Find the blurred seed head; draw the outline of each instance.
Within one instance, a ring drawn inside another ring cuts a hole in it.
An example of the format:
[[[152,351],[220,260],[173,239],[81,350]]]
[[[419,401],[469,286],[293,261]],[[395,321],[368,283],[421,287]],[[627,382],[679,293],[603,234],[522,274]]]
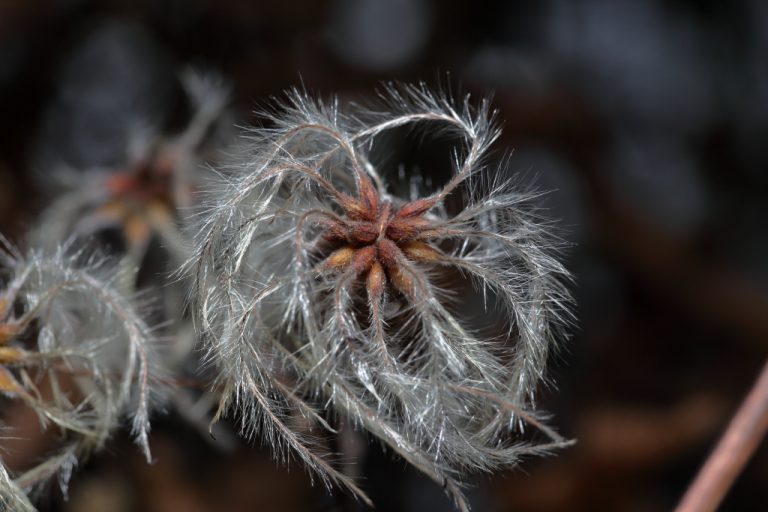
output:
[[[55,252],[59,240],[71,239],[78,248],[89,247],[120,256],[121,266],[140,269],[134,273],[123,273],[123,290],[129,293],[146,287],[148,278],[155,281],[157,275],[170,273],[186,260],[190,243],[183,231],[194,193],[207,170],[204,163],[215,159],[228,138],[230,121],[228,109],[229,87],[221,77],[213,73],[187,68],[178,73],[189,107],[189,116],[183,129],[172,135],[162,132],[160,126],[153,126],[149,116],[146,124],[134,123],[126,136],[131,139],[126,155],[113,155],[120,164],[111,167],[87,166],[80,168],[68,167],[64,158],[45,162],[47,174],[58,186],[56,197],[43,212],[30,233],[33,245]],[[191,323],[178,321],[186,293],[182,282],[152,288],[158,296],[158,307],[152,312],[172,330],[173,348],[164,353],[169,366],[179,367],[192,356],[195,339]]]
[[[25,406],[35,412],[43,429],[57,432],[56,444],[36,467],[24,468],[11,484],[6,469],[0,477],[3,499],[19,508],[26,498],[18,493],[20,488],[30,493],[56,476],[64,493],[70,475],[79,460],[100,449],[123,418],[129,418],[136,442],[150,460],[148,440],[150,409],[161,397],[163,387],[155,353],[157,342],[135,303],[118,292],[114,283],[117,277],[108,261],[85,256],[64,247],[52,253],[33,251],[23,254],[0,237],[0,391],[8,400]],[[13,431],[13,417],[7,417],[2,419],[9,427],[3,435],[22,436],[30,433]]]
[[[460,100],[431,93],[425,86],[389,86],[383,94],[383,106],[373,110],[356,107],[342,113],[336,100],[325,104],[295,90],[270,118],[275,127],[250,131],[242,160],[223,172],[202,216],[195,251],[185,268],[194,280],[192,299],[211,361],[218,366],[223,393],[220,414],[232,407],[241,415],[244,434],[263,436],[281,457],[296,455],[326,482],[339,482],[367,500],[357,485],[332,465],[318,438],[298,426],[297,416],[333,434],[326,410],[363,428],[444,487],[462,510],[468,508],[460,488],[466,474],[508,467],[524,455],[568,444],[533,412],[535,392],[544,375],[545,363],[568,321],[567,272],[553,256],[553,238],[530,205],[531,195],[486,167],[484,157],[499,134],[487,100],[473,106],[468,96]],[[452,174],[446,186],[423,197],[394,197],[369,156],[372,146],[383,133],[405,126],[462,141],[455,150]],[[488,323],[494,308],[507,323],[502,333],[477,327]],[[522,432],[526,424],[548,439],[540,443],[512,433]],[[479,294],[471,296],[456,283],[464,278],[472,282]],[[469,296],[485,301],[479,318]],[[462,205],[457,213],[448,214],[447,199]]]
[[[222,146],[227,118],[228,87],[218,75],[185,69],[178,74],[190,107],[190,117],[183,130],[172,136],[164,134],[159,127],[151,124],[151,118],[132,123],[126,133],[127,155],[119,154],[114,155],[119,163],[112,166],[95,166],[73,167],[64,160],[50,160],[41,165],[51,179],[59,185],[57,197],[44,212],[32,237],[38,246],[54,249],[56,241],[77,237],[80,243],[88,243],[107,229],[117,229],[126,248],[124,252],[138,260],[143,257],[152,238],[159,239],[176,263],[186,259],[186,243],[179,229],[203,171],[203,163]]]

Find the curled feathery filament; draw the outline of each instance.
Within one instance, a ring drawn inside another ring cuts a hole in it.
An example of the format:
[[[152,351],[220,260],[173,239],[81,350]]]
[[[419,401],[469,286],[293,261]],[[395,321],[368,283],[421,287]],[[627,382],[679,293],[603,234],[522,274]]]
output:
[[[0,502],[13,509],[26,510],[31,506],[25,494],[56,476],[64,492],[73,469],[82,458],[102,447],[123,418],[128,416],[137,443],[149,459],[148,433],[150,408],[162,387],[153,355],[156,340],[134,303],[119,292],[113,267],[107,260],[86,257],[63,247],[51,253],[31,251],[24,255],[0,237],[0,392],[9,400],[27,407],[36,413],[43,428],[58,431],[57,442],[37,466],[24,469],[12,479],[5,467],[0,467]],[[13,436],[25,435],[13,430],[13,417],[6,417],[3,432]]]
[[[499,134],[487,100],[473,108],[468,97],[461,102],[430,93],[424,86],[391,86],[386,89],[384,107],[375,111],[359,108],[343,114],[335,101],[327,105],[296,91],[271,119],[275,127],[251,131],[244,159],[225,173],[211,195],[197,235],[195,251],[185,267],[194,280],[192,299],[211,361],[218,366],[224,392],[219,412],[237,408],[246,434],[260,434],[284,456],[287,447],[325,480],[339,482],[366,499],[355,483],[336,469],[304,424],[315,424],[333,432],[326,410],[367,430],[420,470],[445,487],[461,509],[467,507],[460,488],[465,473],[492,470],[514,464],[521,455],[565,445],[565,441],[533,412],[534,391],[543,378],[546,361],[568,319],[567,272],[553,256],[553,239],[530,207],[531,194],[517,190],[512,181],[499,179],[485,167],[484,156]],[[453,174],[443,187],[424,197],[395,198],[369,156],[372,144],[383,132],[409,126],[442,132],[462,142],[455,151]],[[453,288],[450,276],[469,278],[480,296],[497,304],[507,325],[503,335],[483,335],[471,307]],[[537,444],[518,435],[525,425],[541,432],[547,441]],[[449,215],[444,202],[450,196],[461,197],[461,210]]]

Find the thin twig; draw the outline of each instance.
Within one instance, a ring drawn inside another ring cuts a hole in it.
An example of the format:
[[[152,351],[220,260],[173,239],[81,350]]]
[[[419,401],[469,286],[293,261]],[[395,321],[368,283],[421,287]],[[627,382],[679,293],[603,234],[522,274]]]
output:
[[[685,494],[675,512],[707,512],[716,510],[734,481],[759,445],[768,429],[768,362],[767,362],[754,386],[736,414],[716,447]]]

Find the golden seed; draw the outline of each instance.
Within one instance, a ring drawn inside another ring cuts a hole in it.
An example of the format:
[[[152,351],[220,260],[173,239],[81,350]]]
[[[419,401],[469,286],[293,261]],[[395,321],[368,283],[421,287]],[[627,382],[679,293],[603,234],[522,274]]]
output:
[[[374,302],[379,300],[384,290],[384,286],[386,281],[386,277],[382,266],[378,261],[374,261],[371,266],[370,270],[368,274],[366,284],[370,300]]]
[[[332,252],[321,264],[321,269],[329,269],[338,270],[347,266],[352,259],[355,253],[355,249],[349,246],[345,246]]]
[[[0,391],[14,393],[22,390],[21,386],[18,383],[9,370],[1,366],[0,367]]]
[[[18,331],[18,327],[16,324],[8,323],[0,323],[0,345],[4,345],[10,341],[14,338]]]
[[[26,352],[20,349],[12,347],[0,347],[0,364],[5,364],[14,363],[19,361],[25,358]]]
[[[392,283],[403,295],[412,300],[413,298],[413,281],[411,277],[399,267],[394,266],[387,269],[388,275]]]
[[[440,256],[440,253],[430,245],[424,242],[412,241],[401,246],[401,249],[405,255],[413,261],[424,262],[433,262],[439,260]]]

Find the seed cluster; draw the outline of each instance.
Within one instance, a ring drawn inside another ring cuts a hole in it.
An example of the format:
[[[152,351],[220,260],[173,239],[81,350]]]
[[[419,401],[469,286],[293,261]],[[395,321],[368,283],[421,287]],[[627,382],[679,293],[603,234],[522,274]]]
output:
[[[413,299],[414,277],[408,272],[409,262],[436,262],[440,257],[439,251],[428,243],[436,228],[424,215],[434,204],[434,200],[424,199],[406,203],[394,211],[390,200],[382,200],[370,179],[365,176],[359,176],[359,197],[343,196],[339,202],[347,218],[327,218],[322,221],[326,239],[341,245],[322,262],[318,269],[322,272],[349,272],[357,276],[366,275],[366,288],[372,308],[379,308],[388,283],[405,296]]]
[[[132,299],[125,296],[114,287],[117,271],[108,261],[70,253],[64,248],[52,254],[33,251],[23,254],[0,237],[0,271],[8,281],[0,284],[0,393],[17,405],[29,408],[41,418],[42,428],[61,432],[54,445],[59,455],[44,459],[37,465],[17,475],[13,486],[31,489],[57,473],[65,484],[72,468],[79,458],[102,448],[123,417],[130,416],[137,443],[150,460],[148,440],[150,402],[158,396],[153,335]],[[13,487],[10,491],[14,510],[34,510],[29,504],[20,505],[18,500],[27,500],[20,490]],[[11,414],[2,426],[10,430],[18,427]],[[0,510],[6,504],[0,481]],[[0,462],[0,480],[7,474]]]
[[[324,103],[297,92],[271,119],[275,127],[250,131],[245,155],[224,172],[209,197],[209,209],[201,215],[195,250],[186,266],[192,279],[193,306],[212,362],[216,363],[224,390],[219,413],[236,407],[246,434],[264,436],[280,455],[290,451],[327,482],[339,482],[367,502],[367,497],[350,477],[336,470],[316,447],[322,442],[322,431],[336,432],[326,419],[328,412],[368,431],[444,488],[462,512],[468,507],[460,487],[466,473],[496,470],[513,465],[521,455],[564,446],[568,443],[535,416],[532,399],[567,313],[568,294],[561,282],[568,274],[550,253],[550,240],[540,222],[525,206],[532,196],[486,168],[484,158],[499,133],[487,100],[475,106],[432,93],[422,86],[390,87],[384,95],[384,109],[340,111],[336,102]],[[429,195],[391,196],[370,150],[384,132],[403,127],[424,128],[457,141],[450,180]],[[468,306],[463,284],[451,279],[460,273],[498,310],[505,337],[476,328],[494,318]],[[524,423],[542,432],[550,443],[527,444],[513,434]],[[290,413],[299,413],[319,428],[307,432],[294,428]],[[454,194],[462,208],[449,214],[444,201]]]

